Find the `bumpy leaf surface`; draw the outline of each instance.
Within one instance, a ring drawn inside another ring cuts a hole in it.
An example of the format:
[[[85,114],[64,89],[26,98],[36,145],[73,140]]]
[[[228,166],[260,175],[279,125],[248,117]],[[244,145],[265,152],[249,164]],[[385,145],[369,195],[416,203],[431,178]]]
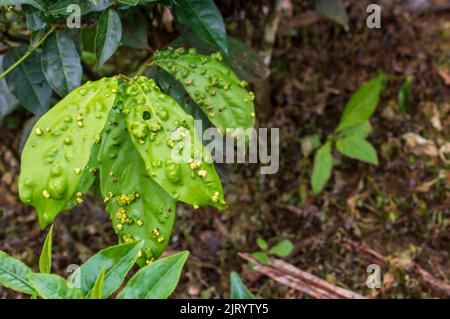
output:
[[[121,242],[127,242],[135,240],[145,240],[138,262],[141,266],[151,262],[161,255],[168,243],[173,226],[176,210],[176,200],[167,194],[148,174],[144,162],[135,147],[130,137],[122,114],[112,110],[110,120],[110,124],[106,126],[99,157],[100,179],[101,188],[113,226]]]
[[[51,222],[60,211],[68,207],[71,201],[82,203],[84,195],[79,190],[83,174],[90,159],[91,149],[100,139],[100,134],[106,123],[108,114],[113,105],[117,89],[117,79],[109,78],[86,84],[69,94],[41,118],[36,123],[22,153],[21,173],[19,179],[19,193],[22,201],[33,206],[37,209],[41,227],[44,227]]]
[[[155,53],[155,63],[164,69],[182,83],[189,95],[196,103],[207,115],[210,121],[224,133],[227,128],[240,128],[245,129],[254,127],[255,123],[254,94],[245,89],[247,83],[240,80],[230,67],[221,62],[222,58],[218,52],[210,56],[200,55],[193,49],[186,51],[181,48],[177,49],[169,49]]]
[[[224,209],[226,205],[223,198],[222,186],[219,178],[212,163],[211,156],[198,139],[196,135],[192,116],[185,113],[175,100],[161,92],[153,80],[144,77],[140,77],[129,82],[121,112],[125,115],[128,130],[136,148],[143,159],[151,178],[155,181],[174,198],[197,207],[199,205],[211,205],[219,209]]]

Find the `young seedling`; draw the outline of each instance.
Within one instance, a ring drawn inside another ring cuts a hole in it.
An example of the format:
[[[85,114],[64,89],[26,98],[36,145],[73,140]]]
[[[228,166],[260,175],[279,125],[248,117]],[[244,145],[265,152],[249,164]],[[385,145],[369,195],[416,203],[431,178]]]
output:
[[[287,239],[282,240],[274,246],[270,247],[266,241],[261,238],[257,238],[257,244],[261,251],[255,252],[251,255],[262,264],[269,264],[271,256],[275,256],[283,258],[288,256],[293,250],[293,245],[291,241]]]

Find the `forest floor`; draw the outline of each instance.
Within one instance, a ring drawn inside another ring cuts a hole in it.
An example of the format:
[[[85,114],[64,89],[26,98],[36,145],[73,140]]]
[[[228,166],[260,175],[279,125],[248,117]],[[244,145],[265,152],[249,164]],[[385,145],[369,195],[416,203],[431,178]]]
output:
[[[340,27],[325,19],[309,19],[309,11],[301,6],[286,9],[282,17],[272,54],[271,73],[264,85],[269,88],[270,98],[264,105],[256,105],[260,127],[280,127],[280,170],[274,175],[261,175],[258,164],[235,164],[227,168],[222,179],[229,208],[222,213],[210,208],[193,209],[180,204],[171,241],[167,253],[187,249],[191,254],[180,283],[173,296],[179,298],[229,298],[229,272],[237,271],[250,290],[258,296],[268,298],[304,298],[302,293],[282,285],[251,269],[237,253],[257,251],[256,238],[261,237],[273,244],[286,237],[294,243],[294,252],[284,260],[329,282],[369,297],[398,298],[449,298],[450,268],[450,164],[445,145],[450,138],[450,11],[412,13],[395,6],[383,13],[382,29],[367,29],[366,24],[365,0],[349,6],[350,31],[346,32]],[[313,156],[306,138],[317,133],[323,140],[336,126],[345,103],[359,85],[376,75],[378,70],[383,70],[391,76],[376,113],[372,119],[373,133],[369,138],[379,153],[380,165],[376,167],[341,157],[325,190],[318,196],[311,196],[309,182]],[[9,116],[0,130],[0,249],[36,267],[46,232],[40,231],[35,210],[21,203],[17,193],[21,132],[28,115],[18,111]],[[67,265],[80,263],[102,248],[116,243],[115,234],[103,209],[93,200],[88,200],[68,213],[60,214],[55,223],[53,271],[65,276]],[[256,4],[224,5],[223,11],[230,33],[259,49],[265,19],[261,19],[261,6],[268,1],[260,1]],[[400,87],[407,75],[415,76],[411,97],[412,113],[400,116],[397,95]],[[367,265],[380,263],[380,256],[386,257],[388,262],[381,265],[383,283],[381,289],[370,289],[366,287]],[[0,287],[0,298],[16,298],[25,297]],[[248,13],[245,21],[240,18],[240,9]],[[432,279],[424,275],[423,270],[433,275]]]

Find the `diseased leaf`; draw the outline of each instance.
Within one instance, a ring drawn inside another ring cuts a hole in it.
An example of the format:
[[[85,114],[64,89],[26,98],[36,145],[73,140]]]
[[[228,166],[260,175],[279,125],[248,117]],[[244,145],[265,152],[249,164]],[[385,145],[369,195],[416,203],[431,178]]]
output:
[[[79,55],[76,47],[70,36],[66,33],[62,31],[56,31],[47,38],[44,44],[42,54],[42,67],[47,80],[54,90],[62,97],[66,96],[70,92],[80,86],[83,71]]]
[[[52,259],[52,248],[53,230],[53,226],[52,224],[44,242],[39,261],[39,268],[41,273],[50,273],[51,271]]]
[[[342,130],[341,133],[344,136],[357,136],[363,138],[365,138],[372,133],[372,127],[369,121],[368,120],[358,124],[348,127]]]
[[[135,263],[143,244],[140,240],[135,242],[127,243],[109,247],[100,251],[92,257],[90,258],[73,273],[68,279],[68,281],[73,282],[73,278],[79,276],[81,285],[80,290],[87,296],[91,296],[96,281],[103,268],[105,272],[102,294],[103,298],[109,297],[113,292],[119,288],[129,271]]]
[[[230,298],[233,299],[255,299],[254,295],[250,293],[244,284],[239,276],[236,272],[231,272],[230,275],[230,279],[231,291]]]
[[[103,299],[103,291],[105,272],[105,268],[103,267],[95,282],[92,292],[91,297],[93,299]]]
[[[173,2],[176,16],[182,24],[189,26],[203,40],[208,43],[216,46],[221,49],[224,53],[228,54],[228,49],[226,31],[222,16],[215,4],[213,0],[178,0]]]
[[[292,251],[294,247],[291,241],[286,239],[281,241],[276,245],[271,248],[269,252],[279,257],[287,257]]]
[[[119,15],[113,9],[109,9],[104,11],[100,17],[97,26],[95,40],[95,52],[97,60],[97,65],[102,65],[112,56],[119,46],[122,36],[122,26]]]
[[[208,56],[197,54],[195,50],[191,49],[186,52],[181,48],[176,50],[170,49],[155,53],[155,63],[175,77],[185,88],[189,95],[208,117],[209,120],[224,133],[227,128],[240,128],[244,130],[254,127],[255,121],[254,98],[254,94],[245,90],[246,82],[239,79],[232,69],[221,62],[221,56],[219,53]]]
[[[32,270],[26,265],[17,259],[10,256],[4,252],[0,250],[0,285],[7,287],[16,291],[31,295],[36,293],[31,284],[27,279],[27,275],[32,273]]]
[[[68,95],[37,121],[22,153],[21,172],[19,179],[19,194],[22,201],[36,208],[38,212],[39,221],[42,228],[52,222],[56,215],[66,207],[70,201],[82,202],[84,194],[78,192],[82,176],[89,161],[92,147],[100,138],[100,134],[107,121],[107,116],[113,105],[117,88],[117,78],[106,78],[95,82],[85,84]]]
[[[166,193],[148,174],[144,162],[135,147],[128,133],[122,114],[113,111],[110,120],[111,124],[106,127],[107,132],[103,137],[99,158],[100,162],[100,180],[102,195],[107,203],[106,207],[120,242],[127,242],[135,240],[144,240],[144,245],[138,263],[142,266],[152,261],[160,256],[169,242],[176,213],[176,200]]]
[[[29,280],[39,295],[45,299],[83,299],[83,294],[79,289],[75,288],[69,288],[65,279],[57,275],[53,274],[48,274],[32,273],[27,276]]]
[[[194,206],[205,205],[211,205],[219,209],[224,209],[226,205],[223,198],[222,185],[212,163],[211,155],[198,139],[195,131],[193,118],[184,112],[175,100],[161,92],[153,80],[144,77],[140,77],[129,82],[122,111],[125,116],[129,133],[136,148],[143,159],[151,178],[155,181],[174,198]]]
[[[112,5],[114,1],[112,0],[94,0],[96,1],[88,0],[58,0],[47,8],[46,11],[48,14],[55,15],[71,15],[75,12],[68,10],[70,5],[77,5],[80,9],[80,14],[85,15],[91,12],[97,12],[102,11],[106,9]]]
[[[332,169],[333,165],[333,158],[331,153],[332,143],[328,141],[316,152],[314,160],[314,164],[311,177],[311,182],[313,194],[316,195],[320,193],[323,189],[331,176]]]
[[[357,136],[349,136],[336,140],[336,146],[337,150],[343,155],[355,159],[374,165],[378,165],[378,159],[376,151],[371,144],[361,137]]]
[[[141,269],[132,277],[124,288],[117,297],[117,299],[167,299],[177,286],[183,267],[189,255],[189,251],[184,251],[177,254],[164,258],[160,259]]]
[[[376,77],[363,85],[355,92],[354,92],[344,109],[337,131],[340,131],[351,126],[359,124],[370,119],[379,103],[380,95],[384,87],[384,84],[386,80],[386,76],[382,71]]]
[[[42,115],[48,110],[52,91],[45,77],[41,67],[41,58],[39,53],[33,52],[31,55],[16,67],[6,76],[7,81],[11,91],[14,95],[25,108],[36,115]],[[27,49],[25,46],[19,47],[21,48],[9,50],[6,54],[3,63],[4,69],[6,69],[12,65],[26,53]]]
[[[313,0],[313,5],[315,10],[321,15],[343,26],[346,31],[350,30],[349,29],[349,18],[346,10],[341,0]]]

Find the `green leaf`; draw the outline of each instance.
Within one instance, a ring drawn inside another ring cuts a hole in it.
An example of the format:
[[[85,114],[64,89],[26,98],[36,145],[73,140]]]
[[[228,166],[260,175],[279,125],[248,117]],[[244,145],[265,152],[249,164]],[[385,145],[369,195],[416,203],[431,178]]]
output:
[[[57,16],[58,15],[70,15],[74,14],[73,11],[68,11],[68,7],[71,5],[75,5],[79,6],[81,15],[85,15],[91,12],[97,12],[102,11],[106,9],[112,5],[114,1],[112,0],[97,0],[93,1],[81,0],[59,0],[47,8],[46,11],[48,14]]]
[[[378,165],[378,159],[376,151],[372,145],[363,138],[358,136],[349,136],[336,140],[336,146],[337,150],[343,155],[355,159],[374,165]]]
[[[119,288],[129,271],[135,263],[138,257],[138,254],[143,245],[143,241],[127,243],[109,247],[102,250],[89,259],[82,265],[69,277],[68,281],[73,282],[74,276],[79,276],[81,285],[80,290],[87,296],[91,296],[96,280],[104,267],[105,272],[102,293],[103,298],[107,298],[115,291]]]
[[[106,209],[110,216],[111,220],[120,242],[125,242],[135,240],[145,240],[141,255],[137,262],[142,266],[160,256],[169,242],[176,213],[176,200],[167,194],[148,174],[144,162],[135,147],[128,133],[123,116],[119,113],[110,116],[111,125],[106,128],[109,132],[104,135],[99,156],[100,164],[100,178],[101,190],[107,204]]]
[[[252,92],[248,92],[245,88],[246,82],[239,79],[232,69],[221,62],[221,55],[218,53],[207,56],[197,54],[195,50],[191,49],[186,52],[181,48],[176,50],[170,49],[155,53],[155,63],[174,76],[185,88],[189,95],[208,117],[211,122],[223,132],[228,128],[241,128],[245,130],[249,128],[253,128],[255,124],[254,96]]]
[[[32,270],[26,265],[17,259],[10,256],[4,252],[0,250],[0,284],[6,287],[14,290],[20,292],[31,295],[36,293],[31,284],[27,279],[27,275],[32,273]]]
[[[189,251],[184,251],[177,254],[164,258],[160,259],[141,269],[133,276],[117,297],[117,299],[167,299],[175,289],[178,283],[184,265],[189,255]]]
[[[226,31],[222,16],[215,4],[213,0],[177,0],[174,4],[175,14],[181,23],[190,27],[194,30],[201,39],[208,43],[216,46],[221,49],[224,53],[228,54],[228,49]]]
[[[44,6],[45,6],[42,0],[0,0],[0,6],[5,6],[24,5],[30,5],[42,11],[44,10]]]
[[[92,290],[91,298],[94,299],[103,299],[103,291],[105,272],[105,267],[103,267],[95,282],[94,286]]]
[[[16,107],[18,103],[18,102],[9,89],[5,78],[1,78],[3,79],[0,79],[0,121],[6,116],[12,112]],[[4,56],[0,54],[0,74],[3,70],[2,65]]]
[[[369,121],[365,121],[355,125],[346,128],[341,131],[341,135],[344,136],[357,136],[363,138],[365,138],[372,133],[372,127]]]
[[[135,6],[139,4],[139,0],[119,0],[116,2],[123,4],[131,6]]]
[[[279,242],[279,243],[271,248],[269,252],[279,257],[287,257],[292,251],[294,247],[291,241],[286,239]]]
[[[262,252],[256,252],[252,253],[252,255],[257,261],[264,265],[269,264],[270,260],[269,257],[266,253]]]
[[[102,65],[112,56],[119,46],[122,35],[122,27],[119,15],[112,9],[108,9],[102,13],[98,22],[96,31],[95,42],[95,52],[97,60],[97,65],[100,66]]]
[[[89,162],[92,146],[99,140],[101,132],[107,121],[107,116],[113,105],[117,88],[117,78],[106,78],[95,82],[85,84],[68,95],[37,121],[30,136],[27,141],[22,154],[21,173],[19,179],[19,194],[22,201],[27,204],[34,206],[38,210],[39,221],[42,228],[52,222],[56,215],[66,207],[70,201],[82,202],[84,194],[78,193],[80,182],[86,167]]]
[[[36,31],[44,29],[47,25],[45,21],[45,17],[44,12],[32,6],[27,5],[23,5],[22,9],[26,14],[26,20],[27,28],[31,31]]]
[[[261,248],[260,249],[264,250],[268,249],[268,245],[266,241],[263,239],[259,237],[259,239],[258,237],[256,241],[257,245]]]
[[[31,55],[16,67],[6,76],[7,81],[12,93],[26,109],[35,114],[42,115],[48,110],[52,92],[51,88],[47,82],[41,66],[41,58],[39,53],[33,52]],[[4,69],[6,69],[12,65],[26,53],[27,49],[25,46],[19,47],[21,48],[9,50],[6,54],[3,63]]]
[[[315,10],[321,15],[343,26],[346,31],[349,31],[349,18],[346,10],[341,0],[313,0],[313,5]]]
[[[346,128],[359,124],[370,119],[379,103],[380,95],[384,87],[384,84],[386,80],[386,76],[382,71],[376,77],[363,85],[355,92],[354,92],[344,109],[337,131],[341,131]]]
[[[53,225],[51,225],[51,226],[45,240],[40,257],[39,262],[39,268],[41,273],[50,273],[51,271],[52,259],[52,249],[53,229]]]
[[[57,275],[53,274],[48,274],[32,273],[27,276],[29,280],[35,289],[42,298],[47,299],[83,299],[83,294],[79,289],[73,288],[69,288],[65,279]]]
[[[62,97],[66,96],[70,92],[80,86],[83,70],[81,64],[80,57],[77,51],[75,44],[69,35],[62,31],[56,31],[46,39],[43,47],[42,56],[42,67],[48,82],[57,93]]]
[[[311,177],[311,182],[313,194],[316,195],[320,193],[323,189],[331,176],[332,169],[333,165],[333,158],[331,153],[332,143],[328,141],[316,152],[314,160],[314,164]]]
[[[255,299],[254,295],[250,293],[244,284],[239,276],[236,272],[231,272],[230,276],[231,294],[231,299]]]
[[[211,205],[219,209],[224,209],[226,205],[223,198],[222,185],[213,165],[211,157],[208,151],[197,138],[192,117],[184,112],[175,100],[161,92],[153,80],[144,77],[140,77],[129,82],[122,110],[126,117],[127,127],[136,148],[143,159],[151,178],[155,181],[174,198],[194,206],[203,205]]]
[[[148,24],[146,18],[138,11],[132,11],[126,15],[123,19],[123,24],[122,43],[127,46],[132,48],[139,49],[149,49],[147,37]]]
[[[414,77],[412,76],[408,76],[402,84],[398,93],[398,101],[401,115],[404,115],[411,112],[411,97],[410,99],[412,83],[414,79]]]

